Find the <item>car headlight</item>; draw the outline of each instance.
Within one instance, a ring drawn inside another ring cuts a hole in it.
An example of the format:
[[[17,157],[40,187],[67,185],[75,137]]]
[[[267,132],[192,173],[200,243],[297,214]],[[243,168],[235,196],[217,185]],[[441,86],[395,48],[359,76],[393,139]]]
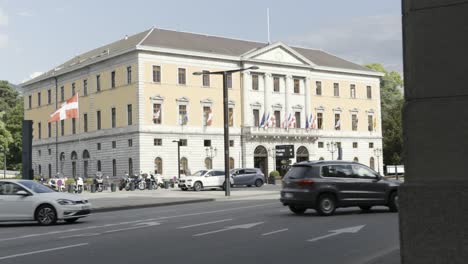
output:
[[[56,201],[61,205],[72,205],[76,204],[76,202],[71,200],[64,199],[60,199]]]

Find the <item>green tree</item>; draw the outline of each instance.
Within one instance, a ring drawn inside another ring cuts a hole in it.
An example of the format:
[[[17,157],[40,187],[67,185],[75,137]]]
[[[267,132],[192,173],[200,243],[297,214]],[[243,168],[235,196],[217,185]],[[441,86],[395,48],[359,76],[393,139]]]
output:
[[[403,81],[400,74],[394,71],[389,72],[380,64],[369,64],[364,67],[386,74],[382,78],[380,83],[381,93],[382,126],[383,140],[383,158],[384,164],[402,164],[403,160],[403,148],[402,125],[401,117],[404,99],[400,89],[403,85]]]
[[[4,166],[3,159],[4,161],[5,150],[9,148],[7,146],[13,141],[12,137],[10,133],[7,129],[4,122],[3,123],[2,119],[5,114],[4,112],[0,112],[0,164],[2,164],[2,170]]]

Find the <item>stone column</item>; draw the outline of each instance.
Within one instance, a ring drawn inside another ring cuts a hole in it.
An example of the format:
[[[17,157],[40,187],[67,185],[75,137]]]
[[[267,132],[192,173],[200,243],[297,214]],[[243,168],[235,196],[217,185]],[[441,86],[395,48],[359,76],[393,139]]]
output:
[[[272,74],[270,73],[266,73],[265,76],[264,96],[264,111],[267,116],[269,112],[271,116],[273,114],[271,111],[271,99],[270,101],[272,90],[273,92],[273,81]]]
[[[468,176],[466,163],[468,159],[468,75],[466,71],[468,64],[466,57],[468,44],[468,1],[442,0],[403,0],[403,30],[404,52],[405,100],[403,114],[403,130],[405,154],[405,184],[399,189],[401,255],[403,264],[416,263],[467,263],[468,255]]]
[[[244,123],[240,126],[245,127],[253,126],[253,116],[250,105],[250,101],[248,100],[250,93],[252,84],[250,72],[246,71],[241,75],[243,76],[242,97],[242,106],[243,116],[242,121]]]

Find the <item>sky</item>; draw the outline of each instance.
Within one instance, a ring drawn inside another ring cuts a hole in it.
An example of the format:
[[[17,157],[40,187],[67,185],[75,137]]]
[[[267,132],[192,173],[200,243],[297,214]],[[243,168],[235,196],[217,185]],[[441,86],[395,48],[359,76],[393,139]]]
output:
[[[0,80],[7,80],[14,84],[18,84],[53,68],[71,58],[87,51],[153,27],[257,41],[267,42],[267,20],[266,9],[270,8],[270,29],[272,42],[280,41],[287,44],[323,50],[358,64],[381,63],[388,69],[402,72],[401,0],[304,0],[239,0],[233,1],[207,0],[185,1],[133,0],[129,1],[107,0],[0,0]]]

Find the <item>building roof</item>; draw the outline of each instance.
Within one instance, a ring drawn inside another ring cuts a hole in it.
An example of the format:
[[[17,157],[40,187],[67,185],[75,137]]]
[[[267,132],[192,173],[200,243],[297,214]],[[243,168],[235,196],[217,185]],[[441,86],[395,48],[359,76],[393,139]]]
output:
[[[207,35],[154,28],[136,34],[84,53],[71,59],[49,71],[23,84],[27,85],[43,79],[69,71],[73,68],[91,64],[95,61],[111,56],[136,49],[140,46],[160,48],[168,48],[176,50],[192,51],[217,55],[235,56],[239,57],[248,52],[254,51],[265,47],[271,44],[266,43],[250,41]],[[340,58],[320,50],[297,47],[290,47],[318,66],[347,70],[354,70],[367,72],[375,76],[376,72],[362,66]]]

